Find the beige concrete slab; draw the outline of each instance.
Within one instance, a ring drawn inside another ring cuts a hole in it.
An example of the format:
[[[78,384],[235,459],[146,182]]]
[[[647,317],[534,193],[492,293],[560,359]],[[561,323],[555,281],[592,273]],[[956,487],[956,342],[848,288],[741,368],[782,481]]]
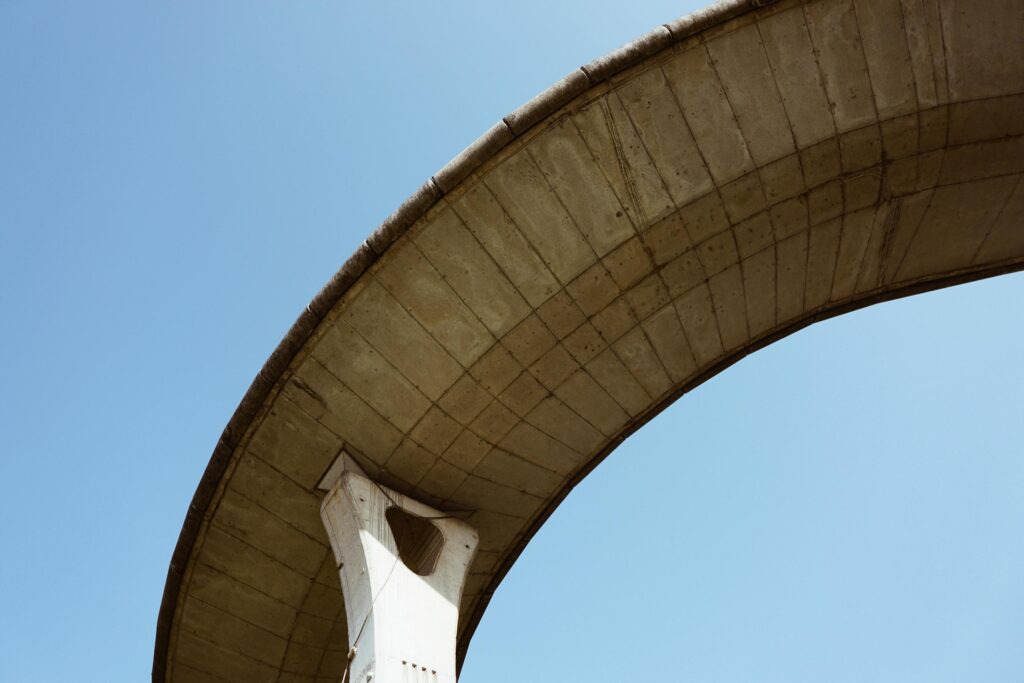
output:
[[[538,306],[559,290],[558,280],[526,238],[483,183],[478,183],[451,205],[455,212],[532,307]]]
[[[615,353],[650,397],[656,398],[665,394],[673,387],[673,383],[641,326],[637,326],[632,329],[612,345]]]
[[[274,683],[278,674],[278,668],[261,662],[230,650],[183,628],[177,636],[175,653],[183,668],[182,680],[187,680],[187,676],[198,675],[204,677],[211,677],[217,680],[240,681],[252,681],[256,683]]]
[[[676,206],[647,149],[622,103],[620,96],[613,92],[577,114],[574,119],[582,136],[609,179],[617,189],[617,196],[621,203],[634,210],[638,226],[649,225],[675,210]]]
[[[346,324],[340,323],[326,330],[314,355],[327,370],[354,391],[379,413],[403,432],[409,430],[429,408],[430,400],[392,366],[364,339]]]
[[[581,456],[570,448],[533,426],[525,422],[519,422],[502,441],[500,445],[505,449],[520,456],[528,461],[563,475],[567,475],[576,470],[582,463]]]
[[[912,112],[918,109],[913,68],[900,3],[892,0],[856,0],[855,8],[858,25],[879,119],[891,118]]]
[[[723,184],[753,170],[754,165],[741,130],[704,45],[698,45],[667,61],[662,68],[704,160],[716,184]]]
[[[792,127],[792,134],[798,147],[807,147],[834,135],[835,130],[833,118],[813,49],[803,10],[797,7],[774,15],[758,21],[758,27],[787,115]]]
[[[587,372],[625,411],[634,416],[641,414],[650,402],[650,397],[625,365],[613,350],[609,348],[599,354],[584,366]]]
[[[553,296],[537,309],[537,314],[546,327],[559,340],[563,339],[577,329],[586,320],[586,316],[567,291],[562,290],[557,294]]]
[[[825,89],[832,107],[836,125],[839,133],[861,127],[877,119],[872,88],[865,61],[863,48],[859,39],[859,31],[856,14],[852,0],[836,0],[831,2],[816,2],[804,5],[804,13],[817,57]]]
[[[602,263],[620,290],[625,291],[654,271],[654,263],[639,237],[634,237],[624,243],[604,258]]]
[[[664,266],[661,270],[661,275],[671,296],[676,297],[690,290],[699,283],[705,280],[707,276],[702,262],[698,255],[696,250],[690,250]]]
[[[344,385],[317,361],[310,361],[300,368],[285,387],[282,393],[334,434],[344,439],[346,446],[381,464],[400,442],[402,435],[400,431],[361,399],[355,392]],[[269,462],[288,474],[298,463],[309,462],[309,468],[298,482],[310,488],[340,449],[340,444],[333,440],[320,457],[314,459],[308,452],[301,449],[289,448],[272,454]]]
[[[1003,206],[980,247],[974,259],[975,263],[996,262],[1007,254],[1024,252],[1024,180],[1019,176],[1016,185]]]
[[[678,383],[692,375],[696,368],[696,361],[681,326],[674,305],[668,304],[643,322],[642,326],[659,358],[672,380]]]
[[[807,309],[816,309],[828,302],[831,296],[836,264],[839,252],[840,236],[843,225],[841,219],[836,218],[811,228],[808,235],[808,253],[805,289],[805,305]]]
[[[469,367],[493,344],[494,338],[480,320],[442,277],[418,248],[411,246],[398,253],[378,274],[379,280],[388,291],[416,320],[435,339],[464,367]]]
[[[513,327],[529,313],[530,307],[494,261],[490,259],[480,244],[452,211],[445,211],[414,237],[416,244],[461,298],[492,333],[499,337]]]
[[[596,260],[596,256],[539,169],[527,153],[520,151],[487,176],[486,183],[492,193],[561,283],[570,281]]]
[[[970,262],[1019,181],[1017,177],[1000,177],[938,188],[933,195],[931,203],[912,241],[897,277],[914,277],[938,269],[964,267]]]
[[[441,344],[436,340],[377,282],[369,284],[346,310],[345,321],[383,357],[430,400],[435,401],[455,382],[464,370]]]
[[[621,337],[638,322],[628,303],[622,299],[617,299],[593,317],[591,321],[594,327],[605,341],[609,344],[613,343]]]
[[[671,299],[668,289],[660,274],[653,274],[625,293],[626,300],[638,320],[643,321],[668,304]]]
[[[553,391],[555,395],[571,409],[606,436],[611,436],[618,432],[629,419],[629,415],[621,407],[591,376],[587,371],[580,369]]]
[[[702,365],[707,364],[723,355],[723,348],[710,291],[707,285],[700,284],[681,296],[674,302],[681,324],[698,363]]]
[[[776,266],[775,249],[774,245],[743,259],[741,265],[744,281],[744,291],[749,331],[752,337],[756,337],[773,328],[776,322]]]
[[[619,98],[676,206],[680,207],[712,190],[712,181],[681,110],[662,70],[658,68],[648,71],[627,82],[617,91]]]
[[[924,4],[921,0],[901,0],[900,5],[907,44],[913,72],[916,96],[920,106],[927,107],[935,106],[939,101],[936,77],[936,55],[933,55],[929,34],[928,17]]]
[[[746,145],[755,163],[760,166],[795,152],[794,136],[787,115],[756,25],[752,24],[710,41],[707,46],[744,137]]]
[[[310,489],[316,485],[324,470],[333,460],[344,444],[343,439],[311,417],[296,405],[286,400],[277,402],[254,431],[247,449],[296,481]]]
[[[468,373],[462,376],[446,393],[437,404],[443,411],[461,424],[465,425],[472,421],[485,407],[490,397],[487,391]]]
[[[837,301],[845,299],[855,291],[858,276],[874,223],[877,219],[877,212],[874,207],[855,211],[845,216],[843,221],[838,256],[831,294],[831,299]]]
[[[529,368],[529,372],[546,388],[550,391],[559,385],[580,368],[579,364],[564,346],[556,345],[539,359]]]
[[[735,349],[749,340],[743,278],[741,269],[738,263],[712,277],[708,281],[723,348],[727,351]]]
[[[266,510],[281,519],[288,520],[289,524],[312,538],[323,538],[323,527],[318,515],[313,514],[319,504],[319,497],[307,488],[297,483],[254,455],[246,454],[240,460],[229,484],[229,490],[236,492],[247,499],[261,501]]]
[[[734,227],[733,232],[740,258],[747,258],[774,244],[775,237],[770,214],[766,211],[757,214],[741,222]],[[781,237],[789,236],[784,225],[782,231]]]
[[[598,448],[606,440],[599,431],[570,409],[556,397],[551,396],[543,400],[526,416],[526,421],[546,434],[554,438],[582,455]]]
[[[290,607],[295,611],[301,607],[310,584],[310,578],[284,564],[242,540],[215,526],[210,526],[207,531],[204,543],[203,562],[215,571],[223,573],[232,579]]]
[[[1024,15],[1017,0],[990,0],[984,3],[959,0],[939,3],[941,15],[941,35],[945,46],[946,70],[949,80],[949,91],[951,100],[967,100],[989,96],[1024,92],[1024,50],[1019,49],[1024,32]],[[1015,45],[1018,49],[1006,49]]]
[[[531,411],[548,393],[548,389],[543,385],[530,373],[524,372],[500,395],[499,400],[517,415],[523,417]]]
[[[549,489],[559,481],[558,475],[516,456],[499,449],[494,449],[480,462],[474,470],[474,475],[495,482],[500,481],[507,485],[536,496],[544,496]]]
[[[624,205],[619,202],[576,128],[568,119],[563,119],[543,136],[533,141],[526,149],[544,174],[554,190],[597,255],[603,256],[636,233]]]
[[[899,200],[899,213],[887,246],[887,251],[883,273],[883,282],[890,283],[894,280],[899,267],[904,259],[908,248],[930,203],[933,190],[928,190],[903,197]]]
[[[776,287],[777,319],[780,324],[794,320],[805,311],[805,300],[808,246],[808,232],[804,231],[780,241],[776,246]]]
[[[293,630],[293,623],[296,619],[294,607],[278,600],[206,564],[198,564],[191,577],[192,595],[197,600],[237,617],[247,623],[254,624],[283,638],[288,638]]]

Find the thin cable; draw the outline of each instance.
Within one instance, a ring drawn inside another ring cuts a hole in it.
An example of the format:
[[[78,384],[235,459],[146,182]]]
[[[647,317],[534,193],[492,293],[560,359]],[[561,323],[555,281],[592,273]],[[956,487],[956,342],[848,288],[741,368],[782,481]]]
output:
[[[364,631],[377,600],[383,592],[400,560],[396,550],[395,559],[382,585],[372,600],[369,608],[352,643],[347,656],[347,664],[340,683],[346,683],[350,669],[356,653],[358,644]],[[374,479],[366,477],[393,506],[405,510],[404,506],[394,499],[387,490]],[[453,514],[443,514],[435,516],[416,516],[426,520],[456,518]],[[350,452],[349,456],[356,460]],[[469,510],[464,512],[473,512]]]
[[[352,642],[348,656],[348,663],[344,674],[341,683],[345,683],[349,669],[350,669],[352,660],[354,659],[358,644],[361,637],[367,624],[376,602],[386,587],[400,559],[396,556],[393,564],[385,580],[376,594],[373,598],[370,606],[364,618],[355,638]]]

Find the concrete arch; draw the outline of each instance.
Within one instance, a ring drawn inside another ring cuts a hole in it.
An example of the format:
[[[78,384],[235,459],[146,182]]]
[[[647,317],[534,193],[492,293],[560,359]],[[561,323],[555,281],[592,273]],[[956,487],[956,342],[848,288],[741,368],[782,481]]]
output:
[[[157,633],[153,680],[336,680],[344,666],[346,631],[336,567],[318,515],[318,482],[340,451],[349,452],[374,478],[443,510],[456,511],[480,531],[480,548],[460,607],[460,660],[494,589],[533,534],[578,481],[634,431],[682,394],[751,352],[814,322],[881,301],[1024,268],[1024,5],[1018,0],[756,0],[725,3],[670,24],[581,69],[498,124],[435,176],[371,237],[309,306],[258,376],[225,430],[194,498],[170,567]]]

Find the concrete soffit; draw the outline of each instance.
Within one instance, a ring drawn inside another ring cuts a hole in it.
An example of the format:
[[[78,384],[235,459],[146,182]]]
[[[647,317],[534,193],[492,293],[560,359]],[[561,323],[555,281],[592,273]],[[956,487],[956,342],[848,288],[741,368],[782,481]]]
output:
[[[801,0],[724,0],[702,10],[658,27],[646,35],[601,58],[582,66],[501,120],[429,179],[372,233],[308,305],[256,376],[221,435],[191,502],[170,564],[158,619],[152,676],[154,682],[163,683],[167,678],[174,626],[182,608],[180,597],[199,543],[238,462],[243,441],[270,410],[295,367],[304,360],[339,306],[360,291],[365,274],[373,274],[381,264],[377,262],[421,220],[430,218],[446,207],[449,198],[458,197],[468,183],[558,121],[566,109],[599,97],[613,86],[635,76],[670,53],[679,44],[718,29],[740,17],[766,15],[794,6],[807,5]],[[814,322],[874,303],[1024,268],[1024,240],[1018,245],[1017,238],[1001,237],[1005,256],[978,260],[987,236],[976,246],[963,246],[974,250],[975,256],[970,262],[946,267],[943,255],[919,250],[918,258],[925,264],[936,263],[929,272],[923,265],[918,277],[888,278],[888,288],[864,286],[865,272],[851,274],[849,297],[834,298],[836,305],[813,307],[806,303],[807,314],[783,319],[779,314],[777,326],[765,325],[761,334],[748,333],[751,343],[729,346],[707,363],[699,363],[699,373],[687,375],[684,383],[676,381],[672,390],[663,394],[650,406],[632,415],[626,426],[596,451],[596,455],[566,478],[559,491],[546,501],[541,511],[496,567],[469,617],[469,627],[460,634],[458,658],[460,665],[473,630],[487,605],[489,597],[533,534],[577,483],[626,438],[682,394],[720,372],[746,355]],[[1024,207],[1022,185],[1014,176],[1020,177],[1019,160],[1012,159],[1023,148],[1015,142],[1023,134],[1018,123],[998,123],[1008,131],[995,136],[993,143],[1004,145],[994,152],[992,167],[996,169],[962,180],[952,162],[941,158],[958,134],[963,140],[957,157],[966,171],[983,163],[981,155],[990,153],[981,145],[990,143],[972,136],[973,125],[990,125],[988,121],[1008,116],[986,108],[983,95],[973,95],[966,86],[959,86],[965,91],[961,99],[966,103],[973,98],[983,103],[958,115],[946,114],[944,138],[931,149],[925,147],[926,126],[918,111],[898,111],[883,120],[881,109],[889,103],[879,96],[870,125],[835,127],[829,140],[842,155],[842,173],[836,183],[848,203],[865,182],[871,183],[872,165],[854,160],[847,170],[847,148],[870,155],[872,140],[864,143],[858,136],[861,130],[872,129],[873,144],[886,150],[878,153],[883,163],[890,149],[900,149],[903,131],[892,123],[915,115],[913,152],[906,153],[906,159],[914,163],[915,191],[923,192],[920,180],[929,164],[936,165],[932,173],[936,185],[941,174],[948,183],[972,182],[1007,207]],[[933,200],[930,194],[920,202],[892,203],[892,209],[874,211],[858,224],[863,226],[863,246],[856,246],[865,254],[871,245],[887,255],[892,250],[889,240],[899,237],[898,224],[915,211],[920,211],[917,220],[932,209]],[[343,470],[359,472],[361,463],[346,453],[316,480],[321,490],[330,490]],[[808,251],[818,248],[813,240],[829,238],[825,230],[813,234],[805,225],[802,247],[775,229],[775,239],[781,248],[801,250],[806,263]],[[945,63],[935,65],[918,60],[913,62],[913,78],[919,78],[921,69],[948,69]],[[877,270],[877,284],[881,285],[889,267],[894,273],[901,267],[883,262],[872,266]],[[933,95],[942,110],[948,112],[956,98],[948,93]],[[724,183],[714,177],[714,188],[736,186],[743,180],[730,175]],[[951,206],[960,198],[953,191],[941,196],[936,192],[936,207],[948,195],[947,203]],[[740,224],[748,226],[754,236],[754,218],[744,217],[729,224],[738,229]],[[728,296],[730,291],[724,270],[715,275],[717,283]],[[1024,95],[1015,94],[1018,99],[1008,106],[1011,112],[1024,111]],[[754,168],[753,176],[777,163],[748,162],[748,166]],[[885,190],[875,187],[872,202],[881,205]],[[924,4],[940,13],[943,0],[930,0]],[[994,227],[1006,211],[989,211]],[[935,36],[909,35],[908,41],[920,40],[926,43]],[[856,118],[857,102],[847,102],[851,117]],[[829,248],[840,249],[839,237],[832,235]],[[915,106],[923,110],[926,96],[918,94]],[[807,149],[796,143],[794,157],[800,157]],[[947,224],[935,219],[934,235]],[[904,259],[910,248],[909,243],[899,245]],[[881,0],[871,0],[860,4],[885,5]],[[741,257],[748,257],[741,242],[738,247]],[[946,81],[965,77],[955,74],[945,76]],[[1001,6],[1012,5],[1017,0],[1001,0]],[[713,177],[717,171],[714,164],[708,164]],[[884,55],[886,46],[880,45],[877,52]],[[912,43],[908,48],[911,58],[915,47]],[[916,234],[911,230],[907,239],[912,241]],[[984,215],[982,207],[976,209],[977,216]],[[868,17],[869,21],[883,22],[877,17]],[[832,220],[846,221],[845,214]],[[867,75],[871,64],[866,64],[863,72]],[[880,87],[882,95],[893,92]],[[859,211],[869,211],[866,203]],[[600,253],[598,263],[607,256]],[[891,0],[898,6],[902,0]],[[809,292],[812,279],[807,279]]]

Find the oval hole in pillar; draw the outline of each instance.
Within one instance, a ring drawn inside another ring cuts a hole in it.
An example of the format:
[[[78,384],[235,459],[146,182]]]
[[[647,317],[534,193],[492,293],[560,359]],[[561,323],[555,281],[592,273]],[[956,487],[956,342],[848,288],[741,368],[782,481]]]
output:
[[[400,559],[411,570],[420,576],[427,576],[434,572],[444,544],[444,535],[428,520],[412,514],[398,507],[389,507],[384,514],[396,543]]]

